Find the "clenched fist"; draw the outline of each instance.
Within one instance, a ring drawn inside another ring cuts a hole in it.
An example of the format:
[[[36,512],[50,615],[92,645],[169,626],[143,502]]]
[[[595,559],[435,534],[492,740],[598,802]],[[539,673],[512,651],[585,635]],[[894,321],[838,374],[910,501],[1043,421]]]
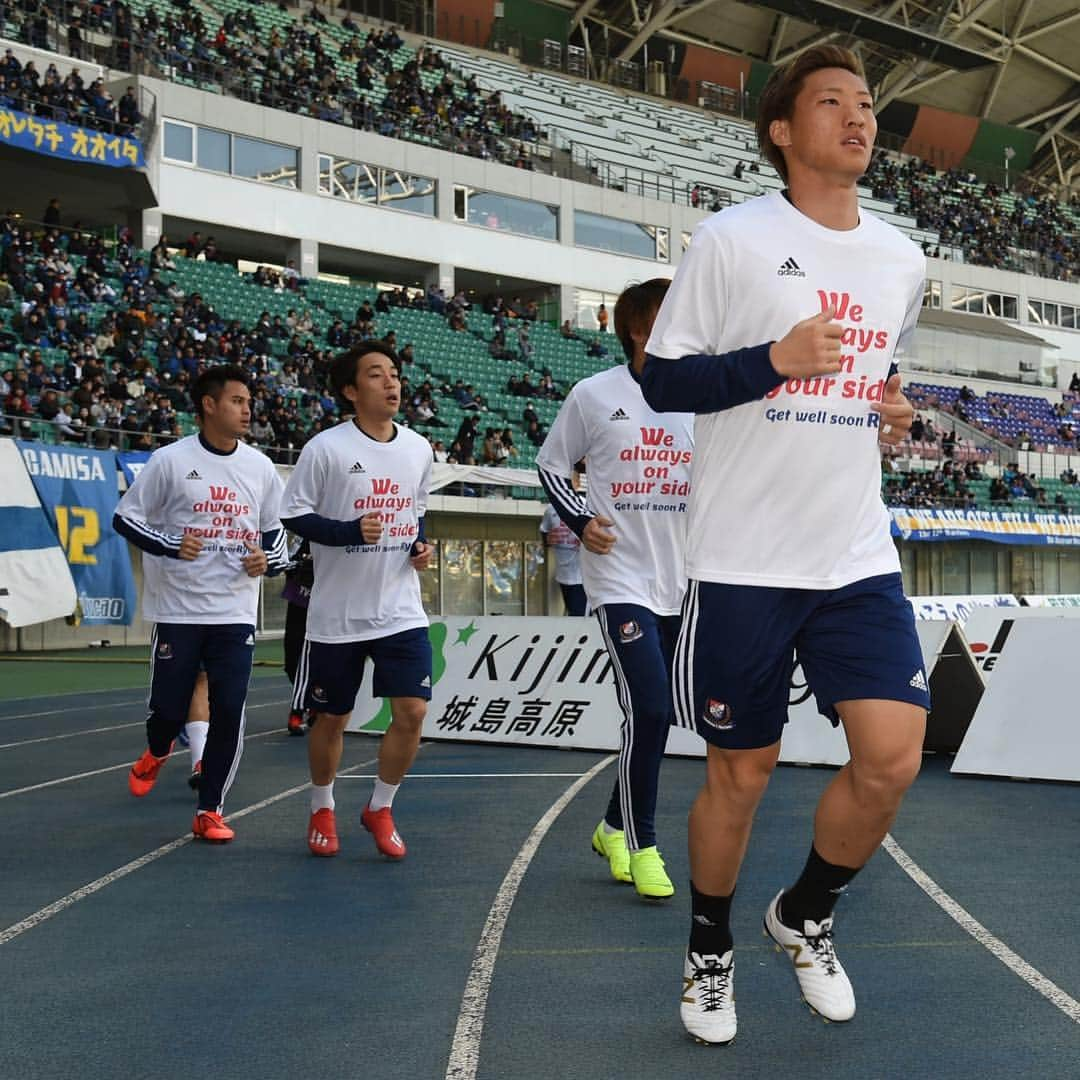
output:
[[[380,540],[383,530],[381,515],[377,510],[364,515],[360,520],[361,533],[364,544],[374,544]]]
[[[833,304],[828,309],[796,324],[784,338],[771,346],[769,355],[770,361],[777,373],[787,378],[802,378],[838,372],[841,368],[841,340],[843,329],[841,325],[832,321],[837,313]]]
[[[587,550],[595,554],[609,554],[616,541],[615,535],[606,530],[614,524],[610,519],[597,515],[588,522],[582,532],[581,541]]]
[[[192,561],[196,559],[203,547],[203,541],[201,537],[186,532],[182,537],[179,549],[179,559],[185,561]]]

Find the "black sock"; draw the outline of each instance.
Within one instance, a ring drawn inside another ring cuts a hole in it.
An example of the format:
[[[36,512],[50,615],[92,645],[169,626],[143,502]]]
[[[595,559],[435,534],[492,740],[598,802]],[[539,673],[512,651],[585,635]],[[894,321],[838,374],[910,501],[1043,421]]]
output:
[[[730,911],[734,891],[729,896],[712,896],[700,892],[691,881],[692,919],[688,951],[701,954],[714,954],[721,957],[732,948],[733,942],[730,926]]]
[[[801,875],[794,885],[782,895],[780,906],[780,915],[782,923],[801,932],[805,920],[811,920],[818,923],[830,916],[839,897],[861,868],[851,868],[832,864],[823,859],[812,845],[811,851]]]

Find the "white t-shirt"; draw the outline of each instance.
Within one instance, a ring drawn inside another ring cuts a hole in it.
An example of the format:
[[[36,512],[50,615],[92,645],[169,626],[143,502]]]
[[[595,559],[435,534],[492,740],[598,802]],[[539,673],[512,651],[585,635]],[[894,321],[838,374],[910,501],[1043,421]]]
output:
[[[567,585],[582,585],[580,558],[581,541],[562,520],[550,504],[545,510],[540,526],[540,532],[544,535],[547,546],[554,552],[557,583]]]
[[[195,533],[203,538],[203,547],[196,559],[189,561],[143,552],[142,616],[149,622],[196,624],[256,624],[260,578],[249,578],[241,563],[248,554],[245,539],[261,546],[263,533],[280,529],[281,482],[272,462],[264,454],[241,442],[230,455],[209,451],[195,434],[155,451],[121,499],[116,510],[129,526],[147,539],[175,549],[184,533]]]
[[[594,609],[606,603],[634,603],[663,615],[679,613],[685,588],[684,555],[694,440],[691,414],[657,414],[649,407],[628,365],[605,370],[576,383],[566,398],[536,459],[539,470],[569,477],[574,464],[585,457],[588,483],[585,500],[589,513],[612,519],[616,543],[608,555],[597,555],[581,547],[582,576],[590,606]]]
[[[410,561],[410,550],[418,535],[418,522],[426,510],[433,458],[430,443],[414,432],[395,424],[395,438],[384,443],[371,438],[349,420],[317,435],[305,445],[286,487],[281,517],[288,519],[313,513],[335,521],[355,521],[374,510],[383,514],[383,536],[377,544],[365,545],[357,532],[357,544],[337,547],[311,542],[315,578],[309,605],[306,636],[312,641],[329,643],[366,640],[429,625],[422,603],[418,576]]]
[[[899,572],[899,560],[890,536],[889,516],[881,499],[877,418],[868,405],[880,399],[891,363],[909,348],[922,301],[925,258],[917,246],[892,227],[862,210],[858,227],[849,231],[830,230],[810,220],[777,192],[719,212],[698,227],[659,312],[645,351],[658,358],[721,354],[783,338],[794,325],[834,303],[843,329],[843,370],[834,377],[787,381],[763,399],[695,418],[694,488],[690,507],[687,572],[690,579],[737,584],[831,590],[879,574]]]

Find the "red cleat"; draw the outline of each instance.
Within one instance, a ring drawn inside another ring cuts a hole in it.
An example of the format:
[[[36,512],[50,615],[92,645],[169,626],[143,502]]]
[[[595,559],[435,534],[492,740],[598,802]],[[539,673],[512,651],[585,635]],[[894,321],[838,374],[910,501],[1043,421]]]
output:
[[[308,838],[308,847],[314,855],[328,857],[338,854],[339,846],[334,811],[328,808],[323,808],[312,814],[309,825]]]
[[[172,743],[168,753],[160,758],[153,755],[148,748],[132,766],[128,775],[129,790],[133,796],[142,797],[148,794],[156,782],[159,773],[172,750]]]
[[[294,711],[289,714],[287,722],[287,731],[290,736],[303,736],[305,733],[304,716],[299,712]]]
[[[209,811],[199,811],[193,821],[192,831],[196,838],[215,843],[225,843],[231,841],[235,835],[234,830],[227,826],[219,814]]]
[[[372,834],[378,850],[388,858],[401,859],[406,855],[406,847],[395,827],[390,808],[386,807],[374,812],[367,806],[362,814],[362,823],[365,829]]]

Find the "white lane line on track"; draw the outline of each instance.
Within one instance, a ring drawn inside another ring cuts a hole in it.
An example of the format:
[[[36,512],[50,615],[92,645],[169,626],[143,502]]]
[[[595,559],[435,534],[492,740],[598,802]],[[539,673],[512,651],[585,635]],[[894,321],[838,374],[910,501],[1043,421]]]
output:
[[[147,696],[147,690],[143,689],[138,697],[128,700],[103,702],[94,704],[81,704],[74,710],[70,707],[30,713],[16,714],[5,714],[0,710],[0,721],[31,719],[47,716],[59,715],[73,711],[84,712],[114,708],[121,709],[146,704]],[[85,695],[101,693],[116,693],[121,691],[73,691],[70,696],[80,694]],[[249,693],[254,693],[264,688],[256,686],[249,689]],[[32,698],[25,699],[8,699],[8,701],[15,700],[35,700]],[[45,695],[49,698],[67,695]],[[267,687],[266,690],[276,690],[276,687]],[[1,709],[8,702],[0,702]]]
[[[131,767],[133,761],[129,760],[119,764],[68,776],[24,787],[0,792],[0,800],[35,791],[95,776],[114,771]],[[245,736],[245,742],[279,733],[280,729],[276,728],[271,730]]]
[[[83,735],[89,735],[145,725],[145,719],[128,723],[89,729],[83,729],[79,731],[0,744],[0,750],[71,738]],[[258,708],[269,707],[289,703],[292,699],[282,699],[278,700],[246,706],[248,712]]]
[[[119,880],[189,843],[195,838],[189,833],[135,859],[44,907],[0,932],[0,946],[5,944]],[[224,818],[228,822],[234,821],[301,792],[310,787],[310,782],[291,788],[250,805]],[[375,763],[377,757],[342,771],[347,772]]]
[[[536,824],[511,865],[496,895],[480,935],[465,988],[445,1076],[447,1080],[473,1080],[476,1076],[487,1001],[502,936],[520,884],[543,838],[566,807],[583,787],[597,774],[617,759],[617,755],[609,755],[583,774],[554,802]]]
[[[1080,1024],[1080,1003],[1017,954],[979,922],[923,871],[891,835],[887,834],[881,845],[906,874],[947,914],[967,933],[999,960],[1075,1023]]]
[[[79,731],[0,744],[0,750],[4,750],[47,742],[73,738],[84,735],[89,735],[107,732],[145,725],[145,720],[89,729],[83,729]]]
[[[450,773],[408,774],[408,780],[424,779],[489,778],[520,778],[541,777],[564,778],[576,778],[586,775],[578,772],[526,772],[504,773],[483,772],[479,773]],[[353,774],[343,779],[355,780],[376,778],[377,774]]]
[[[146,697],[144,692],[141,697],[133,700],[115,701],[96,704],[79,705],[77,711],[84,712],[115,708],[119,709],[131,707],[141,703],[145,705]],[[56,715],[72,712],[70,708],[59,709],[30,713],[7,715],[0,713],[0,721],[30,719]]]

